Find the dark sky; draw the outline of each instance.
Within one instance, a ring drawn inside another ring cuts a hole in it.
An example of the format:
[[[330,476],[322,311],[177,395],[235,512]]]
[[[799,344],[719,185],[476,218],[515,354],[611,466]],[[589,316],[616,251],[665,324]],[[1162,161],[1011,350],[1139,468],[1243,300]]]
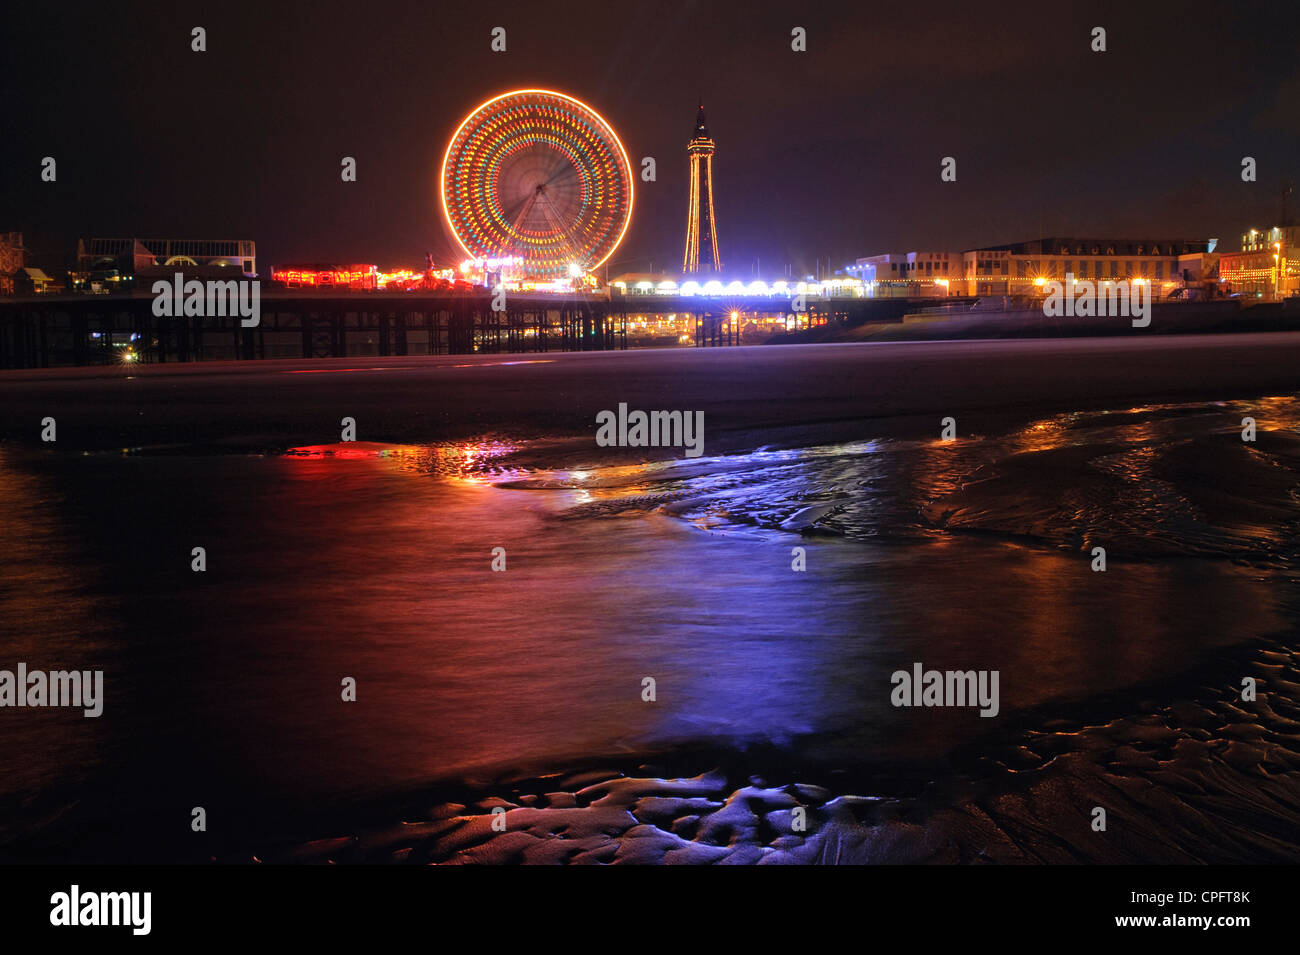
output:
[[[1218,238],[1234,249],[1244,228],[1275,224],[1283,178],[1300,179],[1300,19],[1294,2],[1008,3],[607,2],[199,4],[102,3],[85,10],[55,1],[11,10],[0,38],[4,111],[0,119],[0,230],[22,230],[36,253],[60,253],[82,235],[255,239],[262,274],[276,261],[331,260],[418,265],[427,249],[445,263],[455,250],[437,207],[437,171],[447,140],[467,111],[492,94],[537,85],[573,94],[599,110],[619,133],[637,170],[642,156],[657,158],[658,182],[638,184],[634,219],[610,272],[679,267],[685,222],[685,149],[701,94],[716,143],[715,186],[720,245],[727,270],[746,276],[760,257],[764,275],[810,271],[817,257],[842,263],[883,251],[966,248],[1051,234]],[[1258,183],[1242,183],[1239,163],[1247,154],[1258,159]],[[340,158],[358,160],[358,183],[340,182]],[[942,156],[957,157],[957,183],[939,181]],[[208,52],[190,52],[192,26],[208,29]],[[808,53],[789,50],[794,25],[808,29]],[[58,160],[58,182],[39,181],[41,158]],[[492,27],[507,29],[508,52],[489,51]],[[1108,52],[1089,50],[1093,26],[1107,28]]]

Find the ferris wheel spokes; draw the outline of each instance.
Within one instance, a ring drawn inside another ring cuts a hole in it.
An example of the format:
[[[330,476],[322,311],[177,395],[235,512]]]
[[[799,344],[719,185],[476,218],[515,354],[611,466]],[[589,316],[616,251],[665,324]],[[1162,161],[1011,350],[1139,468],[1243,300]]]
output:
[[[551,225],[566,241],[570,255],[569,263],[574,264],[581,268],[585,265],[583,261],[579,243],[575,238],[571,227],[567,227],[559,217],[545,192],[539,187],[538,194],[539,204]]]

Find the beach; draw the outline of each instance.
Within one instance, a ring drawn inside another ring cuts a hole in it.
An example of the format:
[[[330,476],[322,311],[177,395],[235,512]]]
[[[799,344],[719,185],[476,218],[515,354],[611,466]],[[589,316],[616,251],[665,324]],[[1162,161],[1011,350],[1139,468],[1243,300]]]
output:
[[[1300,334],[911,343],[62,369],[0,375],[0,504],[9,516],[0,566],[4,665],[104,671],[103,715],[31,710],[0,725],[0,762],[17,768],[0,787],[0,857],[6,861],[363,862],[1295,862],[1300,522]],[[682,447],[600,447],[596,415],[620,406],[703,413],[703,455],[689,458]],[[968,707],[896,707],[890,675],[915,666],[1000,673],[996,716]],[[39,440],[44,417],[57,420],[57,441]],[[192,808],[205,808],[207,831],[190,829]],[[193,547],[205,548],[206,570],[192,570]],[[340,698],[344,678],[355,680],[355,703]]]

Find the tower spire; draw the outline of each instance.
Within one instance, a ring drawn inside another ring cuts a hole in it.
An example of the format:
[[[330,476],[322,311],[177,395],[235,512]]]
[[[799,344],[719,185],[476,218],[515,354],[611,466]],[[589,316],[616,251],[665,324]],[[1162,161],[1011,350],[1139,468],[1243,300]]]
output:
[[[698,108],[693,138],[709,138],[709,136],[704,109],[701,98]]]

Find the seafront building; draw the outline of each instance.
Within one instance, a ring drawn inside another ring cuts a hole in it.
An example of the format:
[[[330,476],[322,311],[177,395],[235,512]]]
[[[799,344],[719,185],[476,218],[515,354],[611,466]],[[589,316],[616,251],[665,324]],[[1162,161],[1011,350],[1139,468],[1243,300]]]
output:
[[[1066,276],[1098,282],[1123,280],[1149,282],[1158,297],[1163,297],[1195,276],[1197,281],[1205,281],[1214,272],[1214,240],[1050,237],[967,251],[963,256],[967,293],[975,295],[1027,294],[1051,281],[1065,281]]]
[[[862,279],[867,297],[939,297],[951,295],[1000,296],[1033,294],[1051,281],[1065,281],[1065,276],[1103,282],[1123,279],[1150,282],[1160,298],[1189,282],[1199,283],[1216,278],[1217,259],[1213,240],[1047,237],[957,252],[947,251],[892,253],[860,258],[846,268],[845,273]]]
[[[1300,226],[1278,226],[1264,230],[1252,229],[1242,235],[1240,251],[1222,253],[1219,274],[1221,283],[1234,294],[1259,298],[1284,298],[1300,295]]]
[[[1156,299],[1198,295],[1233,296],[1274,300],[1300,295],[1300,226],[1280,226],[1262,230],[1253,229],[1242,235],[1240,251],[1220,251],[1216,240],[1049,237],[990,246],[961,252],[920,252],[888,253],[860,258],[844,268],[844,274],[861,280],[865,297],[1024,296],[1040,293],[1049,282],[1064,281],[1067,274],[1078,280],[1101,282],[1124,280],[1150,283]]]
[[[940,297],[958,293],[963,283],[963,253],[956,251],[926,252],[914,251],[905,253],[889,253],[861,258],[845,269],[846,274],[861,281],[871,297]]]
[[[180,270],[189,278],[257,278],[255,243],[250,240],[93,238],[78,240],[76,267],[70,274],[72,288],[80,290],[111,291],[118,288],[147,287],[154,278],[169,278]]]

